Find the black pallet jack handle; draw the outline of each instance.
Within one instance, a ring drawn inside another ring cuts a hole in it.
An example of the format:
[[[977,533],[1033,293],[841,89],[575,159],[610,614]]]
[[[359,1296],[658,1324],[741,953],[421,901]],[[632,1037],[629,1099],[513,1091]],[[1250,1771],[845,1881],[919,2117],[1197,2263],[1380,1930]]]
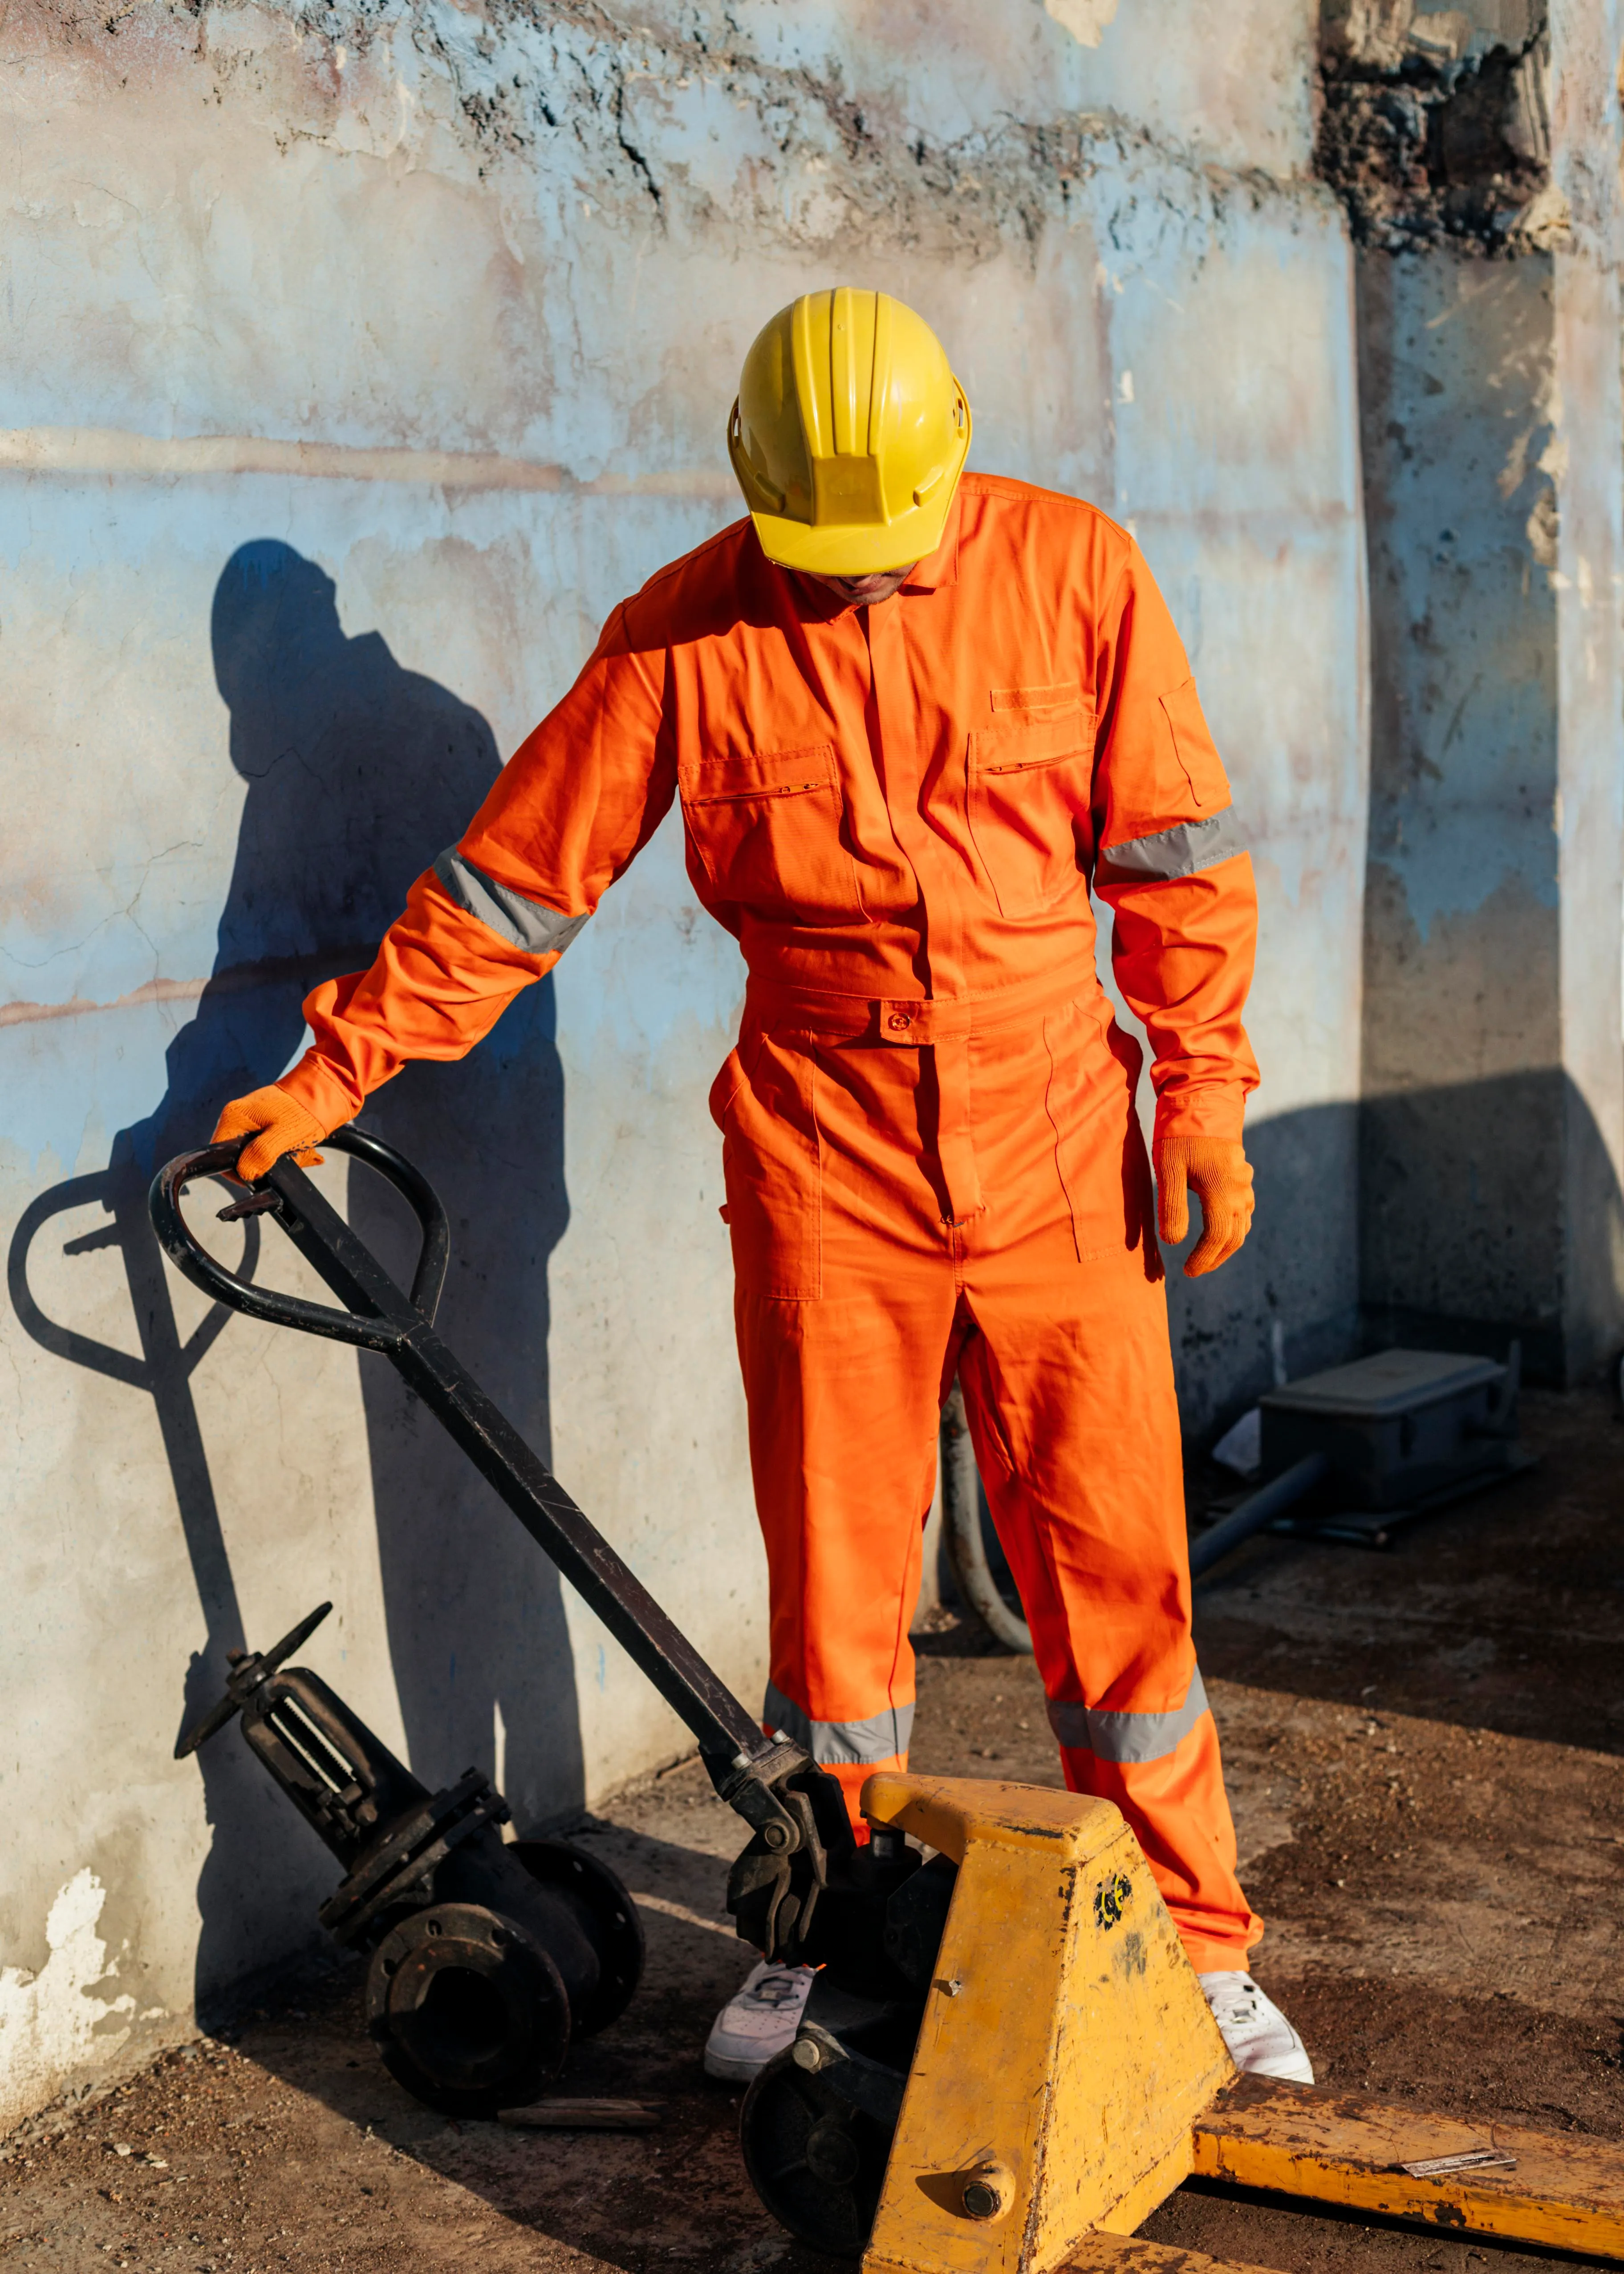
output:
[[[791,1780],[822,1781],[801,1747],[764,1736],[760,1724],[721,1681],[435,1331],[432,1323],[450,1255],[447,1213],[425,1178],[395,1149],[377,1137],[348,1126],[323,1141],[380,1173],[412,1207],[424,1238],[410,1293],[404,1292],[289,1156],[283,1156],[245,1197],[219,1213],[223,1220],[269,1214],[346,1307],[336,1309],[255,1285],[230,1270],[206,1250],[184,1220],[180,1201],[189,1182],[234,1171],[244,1139],[178,1156],[158,1171],[148,1202],[156,1236],[176,1267],[204,1293],[253,1318],[357,1345],[387,1356],[695,1736],[717,1790],[751,1826],[776,1859],[821,1846],[808,1800],[789,1792]],[[816,1855],[813,1877],[821,1884],[823,1857]]]

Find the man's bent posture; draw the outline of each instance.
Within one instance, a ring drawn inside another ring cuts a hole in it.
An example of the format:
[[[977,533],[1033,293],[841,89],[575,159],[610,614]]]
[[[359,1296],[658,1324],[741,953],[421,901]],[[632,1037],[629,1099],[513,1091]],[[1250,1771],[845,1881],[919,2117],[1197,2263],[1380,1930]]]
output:
[[[771,1577],[771,1675],[763,1713],[839,1776],[853,1811],[868,1773],[906,1761],[915,1690],[909,1638],[942,1402],[957,1371],[991,1510],[1026,1611],[1069,1787],[1116,1802],[1134,1830],[1239,2063],[1306,2080],[1302,2044],[1244,1970],[1260,1927],[1241,1889],[1216,1735],[1194,1658],[1177,1410],[1150,1174],[1133,1103],[1142,1051],[1116,1025],[1096,975],[1089,883],[1113,911],[1116,976],[1151,1041],[1162,1237],[1182,1239],[1193,1186],[1206,1227],[1186,1271],[1214,1269],[1245,1239],[1253,1203],[1240,1133],[1256,1067],[1241,1023],[1256,934],[1252,874],[1181,643],[1137,545],[1090,505],[1008,479],[964,473],[971,413],[936,340],[917,314],[883,294],[845,289],[805,296],[768,324],[748,354],[728,445],[750,515],[661,572],[614,611],[575,687],[512,758],[465,833],[417,883],[370,970],[320,985],[304,1005],[314,1043],[282,1081],[227,1107],[215,1136],[261,1133],[241,1158],[249,1178],[347,1121],[410,1058],[459,1058],[549,969],[679,797],[694,890],[741,944],[749,973],[741,1034],[710,1093],[722,1141],[755,1486]],[[745,2077],[793,2035],[808,1977],[763,1964],[719,2019],[706,2052],[712,2073]]]

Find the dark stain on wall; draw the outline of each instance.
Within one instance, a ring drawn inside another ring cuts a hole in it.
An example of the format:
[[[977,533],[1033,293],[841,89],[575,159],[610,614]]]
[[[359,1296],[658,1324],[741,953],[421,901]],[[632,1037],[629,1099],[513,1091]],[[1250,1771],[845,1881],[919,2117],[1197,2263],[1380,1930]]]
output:
[[[1522,224],[1532,202],[1550,179],[1548,9],[1530,0],[1480,0],[1475,9],[1417,15],[1407,0],[1388,0],[1375,8],[1350,0],[1326,0],[1321,20],[1316,171],[1342,198],[1357,245],[1386,252],[1414,251],[1448,241],[1494,256],[1523,250]]]

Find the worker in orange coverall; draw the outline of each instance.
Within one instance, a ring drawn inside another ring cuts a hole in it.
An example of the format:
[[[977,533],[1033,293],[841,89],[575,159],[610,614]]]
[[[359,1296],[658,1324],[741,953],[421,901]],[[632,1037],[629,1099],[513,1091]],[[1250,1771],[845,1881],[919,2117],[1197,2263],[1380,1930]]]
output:
[[[1181,1240],[1193,1189],[1205,1226],[1186,1272],[1215,1269],[1246,1238],[1253,1206],[1242,1115],[1258,1072],[1242,1026],[1257,917],[1251,864],[1182,644],[1138,545],[1093,506],[1008,478],[965,472],[971,411],[936,338],[916,313],[883,294],[845,288],[805,296],[769,322],[747,355],[728,448],[749,512],[616,607],[575,686],[512,757],[465,833],[418,879],[369,970],[319,985],[304,1006],[314,1041],[290,1073],[226,1109],[215,1138],[252,1137],[239,1168],[251,1179],[347,1122],[407,1060],[460,1058],[557,960],[679,798],[694,891],[740,943],[748,971],[741,1033],[710,1092],[723,1150],[755,1487],[771,1576],[771,1671],[764,1714],[841,1779],[852,1809],[868,1773],[906,1762],[915,1691],[909,1638],[943,1400],[957,1372],[993,1517],[1026,1611],[1069,1787],[1116,1803],[1135,1832],[1238,2064],[1308,2081],[1302,2041],[1245,1970],[1260,1925],[1240,1888],[1216,1734],[1192,1650],[1180,1442],[1151,1178],[1133,1101],[1142,1058],[1097,980],[1090,885],[1114,914],[1114,972],[1151,1044],[1161,1237]],[[763,1961],[716,2022],[705,2056],[712,2074],[744,2080],[793,2035],[809,1977]]]

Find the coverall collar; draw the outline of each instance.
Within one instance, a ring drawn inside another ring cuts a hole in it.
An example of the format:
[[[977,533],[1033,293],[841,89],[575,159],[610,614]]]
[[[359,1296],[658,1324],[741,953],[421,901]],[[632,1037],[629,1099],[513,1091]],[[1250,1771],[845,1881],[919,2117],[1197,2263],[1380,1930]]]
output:
[[[917,564],[899,590],[901,593],[929,592],[957,584],[959,573],[959,549],[961,517],[962,493],[956,493],[944,526],[942,539],[934,552]]]
[[[896,596],[927,594],[958,583],[962,493],[955,495],[939,545],[932,553],[917,563]],[[841,601],[811,578],[769,561],[755,538],[759,566],[786,581],[795,594],[797,612],[804,621],[831,622],[856,613],[857,603]]]

